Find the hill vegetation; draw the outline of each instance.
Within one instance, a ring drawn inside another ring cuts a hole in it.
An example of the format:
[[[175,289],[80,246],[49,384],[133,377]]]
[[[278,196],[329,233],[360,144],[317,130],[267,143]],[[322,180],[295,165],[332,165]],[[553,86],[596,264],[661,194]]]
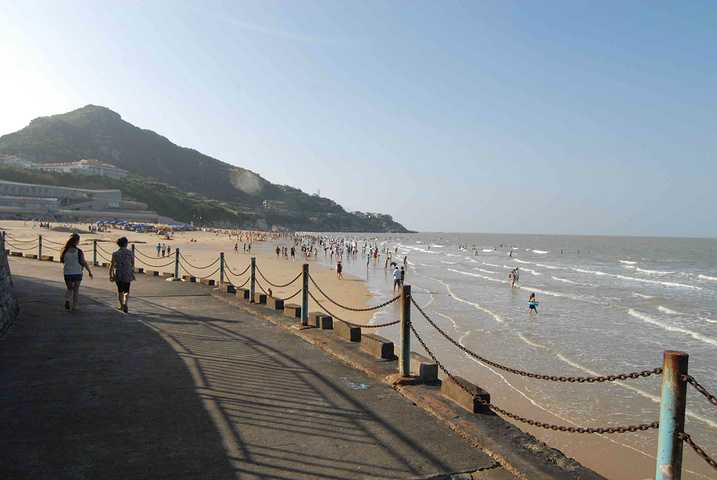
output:
[[[294,230],[327,231],[407,232],[405,228],[386,214],[374,218],[363,218],[348,213],[332,200],[314,195],[309,195],[294,187],[273,184],[252,171],[228,164],[191,149],[178,146],[153,131],[141,129],[121,119],[120,115],[104,107],[90,105],[65,114],[37,118],[22,130],[0,137],[0,152],[44,163],[64,163],[86,158],[95,158],[129,171],[132,177],[119,181],[104,177],[27,171],[4,167],[0,170],[0,178],[8,180],[88,188],[119,188],[126,197],[147,203],[151,209],[186,223],[199,213],[206,222],[249,227],[276,226]],[[266,199],[279,206],[275,211],[265,212],[261,207]]]

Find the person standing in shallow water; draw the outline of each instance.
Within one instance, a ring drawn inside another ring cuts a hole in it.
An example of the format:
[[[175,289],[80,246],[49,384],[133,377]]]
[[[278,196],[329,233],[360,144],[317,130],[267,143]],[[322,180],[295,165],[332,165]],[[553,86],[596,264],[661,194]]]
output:
[[[82,250],[78,248],[80,237],[77,233],[73,233],[70,237],[60,253],[60,262],[63,263],[63,273],[67,289],[66,294],[65,309],[79,310],[79,288],[83,278],[83,269],[87,269],[90,279],[93,279],[93,275],[86,262]],[[72,298],[72,304],[69,302]]]
[[[529,315],[532,315],[533,309],[535,312],[537,316],[538,313],[536,306],[537,308],[537,303],[535,295],[535,293],[532,293],[529,299]]]
[[[127,248],[128,240],[126,237],[122,237],[116,241],[119,249],[112,254],[111,264],[109,270],[109,280],[116,283],[118,292],[119,307],[123,312],[128,313],[128,301],[130,290],[130,283],[135,280],[134,271],[134,257],[131,251]]]

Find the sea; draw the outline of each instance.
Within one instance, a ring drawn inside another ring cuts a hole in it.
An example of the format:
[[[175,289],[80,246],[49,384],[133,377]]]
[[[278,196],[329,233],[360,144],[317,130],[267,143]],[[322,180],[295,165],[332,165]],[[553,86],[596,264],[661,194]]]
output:
[[[446,233],[419,233],[411,234],[331,234],[358,244],[358,258],[343,258],[344,272],[364,279],[374,297],[371,303],[377,305],[393,298],[392,269],[385,265],[388,251],[400,267],[406,259],[406,280],[417,303],[439,327],[468,350],[502,365],[539,374],[562,376],[592,376],[638,372],[662,366],[664,350],[677,350],[689,354],[689,373],[711,393],[717,395],[717,239]],[[606,383],[559,383],[523,378],[476,361],[447,341],[413,308],[411,321],[441,363],[450,371],[489,390],[493,403],[525,417],[567,426],[602,427],[649,423],[659,419],[661,376]],[[594,436],[556,432],[520,425],[524,429],[609,478],[647,478],[654,475],[658,431]],[[689,385],[685,431],[709,454],[717,457],[717,408]],[[714,471],[686,445],[683,478],[717,478]],[[400,313],[398,301],[376,312],[372,324],[395,320]],[[367,262],[361,251],[365,245],[377,245],[381,254],[377,261]],[[398,327],[388,327],[377,332],[399,344]],[[538,313],[529,315],[528,298],[535,293]],[[518,268],[519,283],[511,287],[510,272]],[[425,355],[420,344],[414,338],[410,349]]]

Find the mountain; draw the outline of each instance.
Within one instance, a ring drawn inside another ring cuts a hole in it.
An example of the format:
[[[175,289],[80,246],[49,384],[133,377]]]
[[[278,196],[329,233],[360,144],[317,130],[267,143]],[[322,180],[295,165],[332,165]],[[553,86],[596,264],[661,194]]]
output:
[[[162,185],[172,187],[180,194],[190,193],[197,199],[218,205],[235,215],[239,212],[260,212],[265,199],[279,206],[274,213],[259,214],[259,225],[268,224],[298,230],[344,231],[379,231],[408,232],[405,228],[387,215],[365,218],[347,213],[340,205],[329,199],[307,194],[291,186],[273,184],[252,171],[231,165],[203,154],[193,149],[181,147],[152,131],[141,129],[123,120],[120,115],[105,107],[89,105],[68,113],[35,119],[22,130],[0,137],[0,153],[17,156],[42,163],[64,163],[86,158],[95,158],[129,171],[141,186],[124,193],[148,204],[153,210],[186,222],[192,219],[193,212],[167,212],[167,206],[142,192],[144,188],[168,191]],[[231,216],[220,215],[222,221],[231,223]],[[61,183],[73,183],[65,177]],[[96,180],[104,185],[115,183]],[[118,188],[125,190],[120,182]]]

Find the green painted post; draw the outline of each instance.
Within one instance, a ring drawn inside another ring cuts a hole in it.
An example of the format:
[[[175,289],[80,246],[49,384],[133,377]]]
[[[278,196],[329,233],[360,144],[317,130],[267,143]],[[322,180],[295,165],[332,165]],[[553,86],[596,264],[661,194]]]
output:
[[[411,285],[403,285],[401,292],[401,322],[400,345],[399,372],[402,377],[410,377],[410,338],[411,334],[410,325],[410,309]]]
[[[256,261],[255,257],[251,257],[250,270],[250,303],[254,303],[255,287],[255,278]]]
[[[686,401],[686,382],[682,377],[687,374],[689,355],[679,351],[665,351],[663,359],[661,402],[656,470],[656,480],[681,480],[683,444],[678,434],[684,432],[684,428]]]
[[[97,258],[97,240],[93,240],[93,266],[97,266],[98,265]]]
[[[179,262],[180,258],[179,256],[180,252],[179,248],[175,248],[175,271],[174,276],[175,278],[179,278]]]
[[[220,252],[220,278],[219,283],[221,286],[224,282],[224,252]]]
[[[308,294],[309,284],[309,264],[303,264],[302,271],[302,294],[301,317],[301,324],[308,327],[308,314],[309,304],[308,300],[309,298]]]
[[[38,259],[41,260],[42,260],[42,235],[39,235],[38,242],[39,242],[38,251]]]

